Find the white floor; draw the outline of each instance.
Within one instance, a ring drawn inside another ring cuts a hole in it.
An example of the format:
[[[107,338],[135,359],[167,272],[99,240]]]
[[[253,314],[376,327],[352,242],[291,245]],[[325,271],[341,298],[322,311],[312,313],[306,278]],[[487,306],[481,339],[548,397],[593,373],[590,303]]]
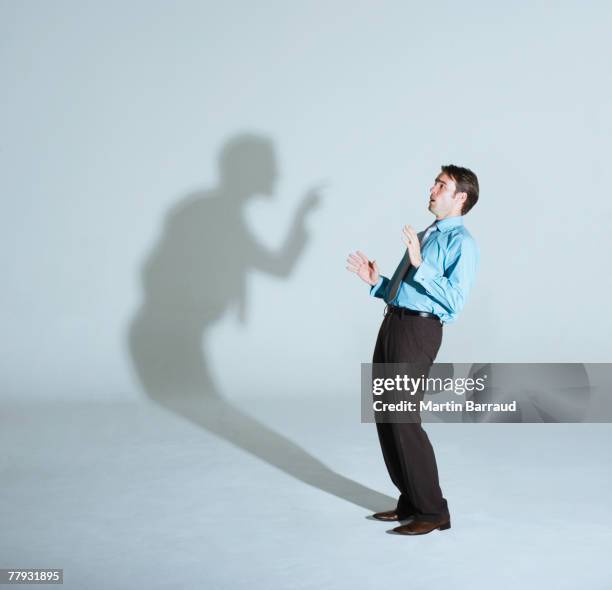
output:
[[[64,568],[64,587],[78,589],[190,588],[217,589],[354,589],[391,587],[439,589],[609,588],[609,556],[612,551],[612,467],[609,456],[611,424],[426,424],[436,451],[442,486],[452,514],[452,529],[414,538],[385,534],[392,526],[366,518],[374,510],[394,507],[395,490],[388,479],[373,424],[360,424],[358,400],[311,399],[306,402],[256,400],[241,408],[252,418],[227,405],[186,410],[190,419],[151,402],[115,404],[4,405],[1,410],[0,568],[22,567]]]

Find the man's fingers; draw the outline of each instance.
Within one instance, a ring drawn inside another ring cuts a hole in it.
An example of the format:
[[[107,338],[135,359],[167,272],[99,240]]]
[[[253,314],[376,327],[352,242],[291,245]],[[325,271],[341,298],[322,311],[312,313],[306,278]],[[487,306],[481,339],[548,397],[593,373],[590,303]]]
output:
[[[413,231],[410,231],[406,226],[403,231],[403,239],[404,239],[413,243],[416,242],[418,243],[418,238],[417,234]]]
[[[361,258],[362,262],[367,264],[369,262],[368,259],[363,252],[359,251],[357,251],[356,254]]]
[[[416,237],[411,236],[408,234],[402,235],[402,239],[404,243],[407,247],[411,247],[415,245],[415,243],[418,243],[418,238]]]
[[[406,235],[413,238],[417,238],[418,236],[416,231],[410,226],[405,226],[403,232]]]
[[[363,264],[363,261],[357,256],[353,254],[349,254],[349,259],[347,259],[355,264],[359,265]]]

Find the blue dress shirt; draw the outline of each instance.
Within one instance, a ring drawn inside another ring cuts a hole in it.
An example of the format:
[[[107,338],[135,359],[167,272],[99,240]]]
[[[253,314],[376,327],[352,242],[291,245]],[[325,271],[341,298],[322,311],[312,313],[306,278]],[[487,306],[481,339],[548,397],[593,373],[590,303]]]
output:
[[[431,233],[421,249],[422,262],[417,270],[411,265],[393,301],[387,301],[390,281],[387,277],[381,275],[379,281],[370,290],[371,295],[381,298],[394,305],[436,314],[444,324],[452,322],[464,305],[478,269],[480,256],[478,247],[474,239],[463,224],[463,216],[454,216],[435,222],[436,230]],[[424,232],[419,232],[420,241]],[[408,257],[407,249],[403,257]]]

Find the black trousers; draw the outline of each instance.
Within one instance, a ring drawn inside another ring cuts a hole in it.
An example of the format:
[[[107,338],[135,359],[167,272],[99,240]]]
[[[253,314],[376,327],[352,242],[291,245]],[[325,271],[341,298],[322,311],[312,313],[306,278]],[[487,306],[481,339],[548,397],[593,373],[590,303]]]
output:
[[[416,422],[402,423],[376,423],[383,456],[391,479],[401,494],[396,509],[401,519],[413,516],[417,520],[432,522],[449,518],[448,506],[440,488],[436,460],[432,446],[418,416]],[[416,363],[425,368],[426,376],[437,355],[442,339],[442,326],[438,320],[416,316],[387,313],[380,328],[373,357],[373,363]]]

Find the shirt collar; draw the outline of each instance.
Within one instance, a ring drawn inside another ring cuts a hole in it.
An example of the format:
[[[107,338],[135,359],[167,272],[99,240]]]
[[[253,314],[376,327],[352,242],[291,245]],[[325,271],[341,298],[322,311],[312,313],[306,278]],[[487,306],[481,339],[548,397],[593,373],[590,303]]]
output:
[[[446,218],[435,222],[438,230],[442,232],[446,232],[455,227],[462,226],[463,224],[463,218],[460,214],[459,216],[455,216]]]

